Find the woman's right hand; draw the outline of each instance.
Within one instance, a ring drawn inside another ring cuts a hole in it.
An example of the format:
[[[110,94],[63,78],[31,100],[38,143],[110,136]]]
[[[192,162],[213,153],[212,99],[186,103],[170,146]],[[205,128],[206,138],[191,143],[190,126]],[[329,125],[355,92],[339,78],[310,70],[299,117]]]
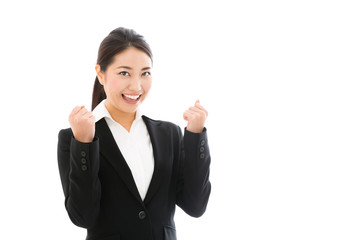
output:
[[[76,106],[72,111],[69,116],[69,122],[73,133],[76,140],[81,142],[88,143],[93,141],[95,134],[95,118],[92,113],[92,112],[87,110],[84,106]]]

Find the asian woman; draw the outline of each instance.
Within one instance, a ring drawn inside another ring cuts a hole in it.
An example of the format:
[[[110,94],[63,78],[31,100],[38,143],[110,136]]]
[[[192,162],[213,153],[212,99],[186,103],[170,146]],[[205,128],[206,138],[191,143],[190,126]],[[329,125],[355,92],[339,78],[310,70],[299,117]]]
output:
[[[204,125],[209,112],[198,101],[183,113],[183,118],[188,122],[183,134],[179,126],[166,121],[154,120],[140,113],[139,107],[151,89],[152,81],[152,53],[149,46],[142,36],[132,30],[124,28],[116,28],[102,42],[99,48],[91,111],[82,106],[75,107],[69,115],[70,128],[61,130],[59,134],[58,147],[58,163],[65,200],[65,207],[72,222],[76,225],[87,229],[87,240],[148,240],[176,240],[174,217],[176,204],[192,217],[200,217],[206,210],[211,188],[209,177],[210,155],[207,137],[207,130]]]

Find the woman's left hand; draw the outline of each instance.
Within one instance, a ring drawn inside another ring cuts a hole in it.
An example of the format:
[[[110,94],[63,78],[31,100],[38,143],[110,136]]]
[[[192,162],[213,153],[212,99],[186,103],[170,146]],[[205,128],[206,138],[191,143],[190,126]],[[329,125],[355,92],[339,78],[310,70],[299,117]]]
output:
[[[187,127],[187,131],[189,131],[195,133],[200,133],[203,131],[206,118],[207,118],[208,114],[207,110],[202,106],[201,107],[200,102],[201,101],[197,100],[194,105],[184,112],[183,116],[184,120],[188,121]]]

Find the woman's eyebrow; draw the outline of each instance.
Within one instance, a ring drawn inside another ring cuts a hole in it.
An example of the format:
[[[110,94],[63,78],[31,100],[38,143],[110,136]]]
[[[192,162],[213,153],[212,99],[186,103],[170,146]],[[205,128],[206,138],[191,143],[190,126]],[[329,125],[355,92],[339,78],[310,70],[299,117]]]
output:
[[[116,69],[120,68],[124,68],[129,70],[133,70],[134,69],[128,66],[118,66]],[[145,67],[141,69],[141,71],[148,70],[152,68],[150,67]]]
[[[128,66],[119,66],[117,67],[116,68],[116,69],[120,68],[124,68],[127,69],[132,70],[132,68]]]

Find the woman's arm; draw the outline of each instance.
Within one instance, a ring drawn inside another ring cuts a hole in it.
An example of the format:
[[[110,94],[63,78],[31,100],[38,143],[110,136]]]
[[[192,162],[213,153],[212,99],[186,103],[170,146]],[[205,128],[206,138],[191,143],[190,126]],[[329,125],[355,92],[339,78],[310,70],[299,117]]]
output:
[[[179,155],[180,165],[177,189],[177,203],[185,212],[194,217],[200,217],[205,212],[211,189],[211,185],[209,180],[210,166],[210,161],[211,161],[207,137],[207,131],[204,127],[204,123],[207,117],[208,113],[205,108],[201,106],[199,101],[196,101],[195,105],[184,112],[184,119],[188,121],[188,124],[183,137],[182,136],[180,128],[178,129],[181,146],[180,157]]]
[[[206,209],[211,189],[211,184],[209,180],[210,164],[211,159],[208,145],[206,129],[204,128],[203,133],[194,133],[190,132],[185,129],[184,137],[181,145],[182,149],[180,159],[180,167],[177,188],[177,205],[181,207],[185,212],[194,217],[198,217],[202,216]]]
[[[91,227],[95,222],[99,212],[101,191],[100,183],[98,178],[99,164],[99,141],[96,137],[93,142],[87,143],[83,143],[76,140],[73,136],[71,129],[60,130],[58,145],[58,162],[61,180],[65,197],[65,206],[70,218],[75,225],[86,228]]]
[[[72,129],[61,130],[59,134],[58,153],[58,161],[60,174],[65,197],[65,205],[69,215],[74,224],[87,228],[92,226],[95,222],[99,212],[101,191],[100,183],[98,178],[99,166],[99,140],[95,137],[95,119],[91,112],[83,107],[78,106],[74,108],[69,116],[69,121]]]

